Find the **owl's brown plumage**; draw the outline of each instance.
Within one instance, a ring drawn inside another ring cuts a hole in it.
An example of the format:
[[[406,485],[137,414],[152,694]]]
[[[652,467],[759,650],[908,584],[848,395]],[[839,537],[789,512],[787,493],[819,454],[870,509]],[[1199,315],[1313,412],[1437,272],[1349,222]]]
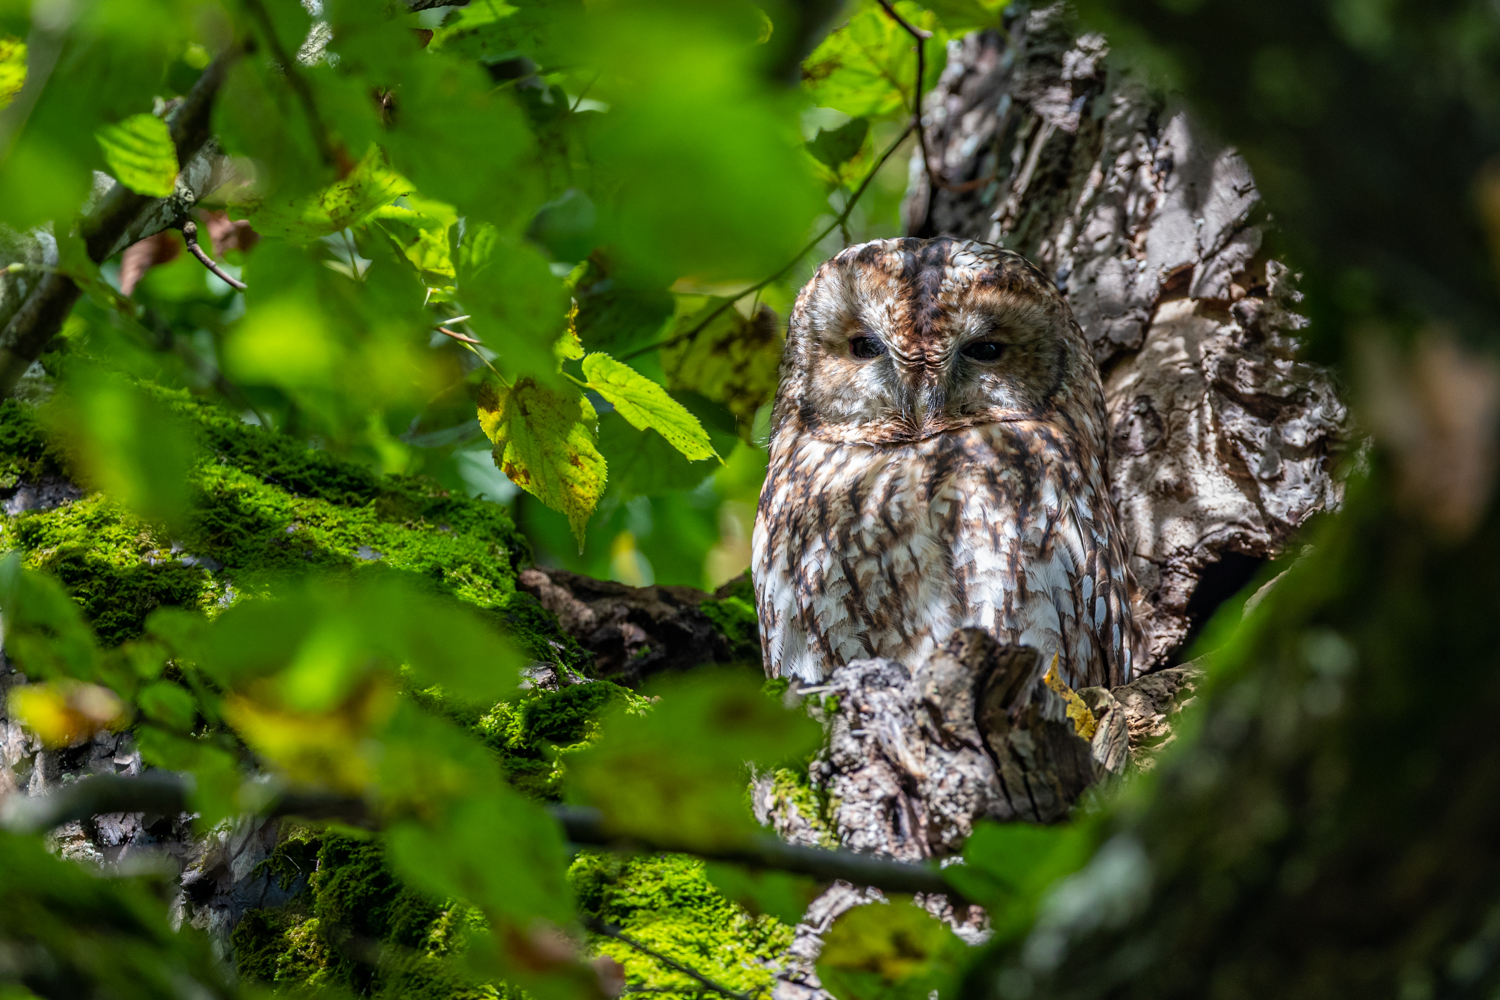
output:
[[[941,238],[881,240],[849,248],[823,264],[800,294],[793,311],[771,427],[770,464],[755,523],[752,566],[767,672],[814,682],[847,661],[881,655],[915,666],[960,625],[987,628],[1002,640],[1037,647],[1071,686],[1123,683],[1130,676],[1140,636],[1131,615],[1126,552],[1105,476],[1105,414],[1100,376],[1067,304],[1050,281],[1021,256],[984,243]]]

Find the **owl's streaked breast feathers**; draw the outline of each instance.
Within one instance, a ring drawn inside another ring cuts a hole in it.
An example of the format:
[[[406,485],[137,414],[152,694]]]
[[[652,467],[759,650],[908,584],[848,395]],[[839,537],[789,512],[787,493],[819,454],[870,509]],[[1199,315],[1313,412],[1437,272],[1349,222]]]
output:
[[[768,673],[815,681],[849,660],[881,655],[915,666],[961,625],[987,628],[1001,640],[1037,647],[1072,687],[1121,683],[1130,676],[1140,638],[1131,613],[1126,552],[1105,476],[1105,418],[1100,377],[1065,301],[1049,281],[1022,257],[985,243],[944,238],[884,240],[851,247],[823,265],[797,297],[771,427],[769,470],[754,529],[752,567]]]

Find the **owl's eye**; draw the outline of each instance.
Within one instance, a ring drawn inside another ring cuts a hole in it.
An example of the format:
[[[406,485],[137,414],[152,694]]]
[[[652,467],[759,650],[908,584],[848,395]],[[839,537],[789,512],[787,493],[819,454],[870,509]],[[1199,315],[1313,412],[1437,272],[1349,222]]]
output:
[[[1003,353],[1005,345],[992,341],[979,341],[968,345],[961,350],[963,355],[973,360],[983,362],[990,362],[998,360]]]
[[[849,343],[851,354],[857,359],[870,359],[878,357],[886,352],[884,346],[877,338],[870,336],[860,336],[851,339]]]

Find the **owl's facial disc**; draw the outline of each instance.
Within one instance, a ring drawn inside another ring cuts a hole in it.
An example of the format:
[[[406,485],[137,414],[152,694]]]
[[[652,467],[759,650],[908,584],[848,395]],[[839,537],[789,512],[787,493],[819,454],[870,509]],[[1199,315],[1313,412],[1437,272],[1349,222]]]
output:
[[[939,239],[879,241],[846,251],[825,265],[804,290],[789,338],[789,357],[795,358],[796,384],[784,383],[781,395],[795,406],[808,433],[822,440],[872,444],[909,442],[974,425],[1050,418],[1059,391],[1088,351],[1061,297],[1043,275],[1016,255],[986,245]]]

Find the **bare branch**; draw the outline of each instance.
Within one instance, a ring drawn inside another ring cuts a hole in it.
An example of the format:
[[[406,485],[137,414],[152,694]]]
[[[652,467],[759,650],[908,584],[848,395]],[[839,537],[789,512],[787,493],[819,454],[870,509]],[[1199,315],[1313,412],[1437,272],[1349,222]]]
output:
[[[197,225],[193,220],[189,219],[183,222],[181,229],[186,249],[211,272],[233,288],[243,291],[248,287],[245,283],[225,272],[199,245],[197,239]]]
[[[77,226],[91,259],[98,264],[123,247],[127,240],[144,238],[176,221],[202,192],[195,184],[209,185],[216,174],[214,164],[200,154],[209,143],[212,104],[231,64],[243,53],[240,45],[233,45],[209,64],[182,103],[171,113],[170,130],[180,164],[184,165],[176,193],[165,199],[153,199],[139,194],[116,182]],[[9,395],[22,375],[60,328],[81,291],[76,283],[63,273],[48,273],[0,332],[0,400]],[[148,228],[160,218],[153,208],[166,207],[168,216],[158,227]]]
[[[665,340],[624,353],[619,360],[628,360],[653,350],[671,347],[679,343],[692,340],[738,301],[764,288],[786,274],[832,232],[844,226],[856,205],[883,165],[913,130],[910,124],[880,155],[858,187],[847,200],[843,209],[835,220],[792,257],[786,265],[761,281],[728,299],[701,321],[689,330]]]
[[[471,345],[481,345],[482,341],[467,335],[454,331],[442,326],[436,328],[437,332],[460,342]]]

